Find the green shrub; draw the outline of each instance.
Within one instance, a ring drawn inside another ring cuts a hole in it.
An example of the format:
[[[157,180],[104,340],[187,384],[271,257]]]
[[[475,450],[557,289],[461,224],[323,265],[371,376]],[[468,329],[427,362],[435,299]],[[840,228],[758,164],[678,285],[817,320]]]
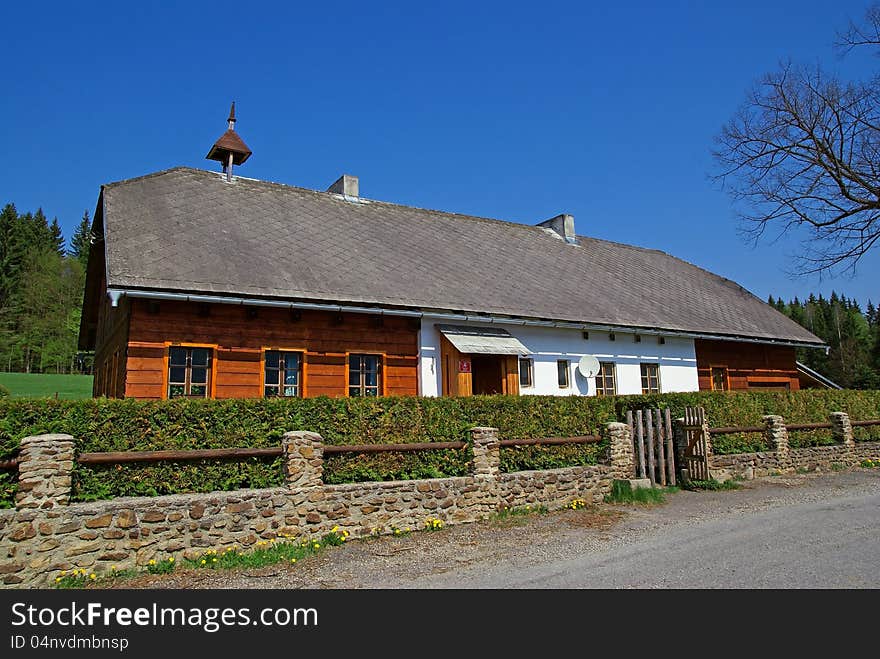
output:
[[[8,389],[4,386],[0,384],[0,399],[9,397],[10,393]]]
[[[612,487],[610,493],[604,497],[606,503],[617,503],[628,504],[633,503],[656,504],[665,503],[665,493],[671,493],[679,491],[677,487],[661,487],[633,488],[628,480],[616,480],[612,482]]]
[[[760,425],[762,414],[775,413],[792,422],[826,421],[831,411],[848,411],[853,419],[880,418],[880,391],[810,391],[796,392],[702,392],[619,397],[483,396],[456,398],[393,397],[369,399],[330,398],[142,401],[97,399],[82,400],[0,399],[0,460],[13,456],[24,436],[60,431],[75,436],[77,452],[278,446],[285,431],[308,430],[320,433],[327,444],[351,444],[461,441],[469,439],[469,427],[498,426],[502,439],[599,434],[605,422],[625,419],[625,410],[645,406],[670,407],[674,418],[683,415],[685,406],[705,406],[710,425]],[[93,500],[128,495],[149,495],[282,485],[280,458],[253,460],[87,466],[77,465],[74,470],[74,500]],[[468,472],[472,451],[468,449],[405,453],[337,454],[326,458],[324,476],[328,483],[463,475]],[[502,470],[511,471],[596,463],[605,444],[547,447],[504,447],[501,452]],[[712,438],[718,453],[752,451],[762,435],[756,434]],[[857,429],[859,440],[880,435],[880,427]],[[11,503],[11,487],[0,488],[0,505]],[[821,433],[809,433],[815,441],[821,441]]]
[[[769,391],[697,392],[625,396],[617,397],[616,409],[619,418],[623,418],[627,409],[650,407],[670,408],[673,418],[683,417],[686,406],[701,406],[705,408],[708,421],[711,427],[762,425],[761,416],[769,414],[781,415],[788,423],[828,422],[831,412],[845,411],[855,420],[880,418],[880,390],[804,390],[775,392]],[[762,433],[737,433],[712,436],[713,450],[717,454],[739,453],[771,450],[764,442]],[[790,444],[792,448],[829,444],[833,444],[830,430],[790,432]],[[853,429],[856,441],[880,440],[880,426]]]
[[[308,430],[320,433],[327,444],[395,443],[468,440],[471,426],[497,426],[504,439],[599,434],[604,423],[615,419],[612,399],[480,396],[466,398],[393,397],[370,399],[346,398],[136,401],[103,399],[71,401],[11,399],[0,401],[0,459],[14,454],[22,437],[51,432],[65,432],[75,437],[77,452],[278,446],[285,431]],[[75,465],[73,499],[90,500],[124,496],[148,496],[184,492],[279,486],[283,483],[280,459],[251,459],[240,461],[213,461],[89,466]],[[327,483],[451,476],[467,474],[472,456],[471,448],[408,453],[338,454],[326,458],[324,476]],[[502,468],[517,470],[596,462],[601,445],[548,447],[522,447],[502,450]]]
[[[736,490],[741,488],[740,484],[733,480],[719,481],[713,478],[705,480],[685,480],[681,483],[683,489],[694,491],[705,490],[711,491],[728,490]]]

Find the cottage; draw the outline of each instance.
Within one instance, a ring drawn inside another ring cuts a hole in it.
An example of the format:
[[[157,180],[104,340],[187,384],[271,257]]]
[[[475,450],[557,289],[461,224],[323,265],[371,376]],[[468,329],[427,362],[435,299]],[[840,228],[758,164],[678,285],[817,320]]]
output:
[[[795,347],[823,347],[822,341],[735,283],[663,252],[577,235],[572,215],[562,214],[533,226],[394,204],[361,196],[358,177],[344,175],[323,192],[233,175],[252,153],[235,131],[234,105],[227,129],[206,156],[223,164],[223,173],[179,167],[101,186],[95,214],[80,335],[80,349],[95,351],[95,396],[159,399],[177,397],[339,396],[516,394],[599,395],[720,389],[798,389]]]

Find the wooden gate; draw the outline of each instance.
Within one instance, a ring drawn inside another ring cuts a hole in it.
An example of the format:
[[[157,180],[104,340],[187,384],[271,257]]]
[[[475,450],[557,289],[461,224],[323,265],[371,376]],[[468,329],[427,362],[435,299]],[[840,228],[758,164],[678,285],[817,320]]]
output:
[[[687,470],[687,478],[694,480],[709,480],[709,473],[708,454],[705,418],[705,410],[701,407],[686,407],[684,421],[684,440],[681,455],[681,465],[682,471]]]
[[[663,486],[676,484],[675,454],[669,409],[662,410],[658,409],[627,411],[626,417],[633,439],[636,470],[638,478],[649,478],[653,485],[658,484]]]

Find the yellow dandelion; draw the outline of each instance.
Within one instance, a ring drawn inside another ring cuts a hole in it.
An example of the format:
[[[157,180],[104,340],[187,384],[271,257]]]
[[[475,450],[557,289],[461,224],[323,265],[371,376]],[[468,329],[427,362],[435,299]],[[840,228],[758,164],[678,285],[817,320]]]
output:
[[[320,544],[318,543],[314,543],[313,547],[316,549],[320,548]]]
[[[90,579],[94,580],[96,579],[96,575],[93,573],[89,575]]]
[[[205,559],[202,559],[200,562],[201,565],[205,565],[206,563]]]
[[[297,561],[297,559],[296,558],[292,558],[291,561],[291,563],[296,563]]]
[[[62,570],[60,574],[63,576],[67,575],[66,574],[66,570]]]
[[[171,563],[173,563],[175,561],[174,557],[169,557],[168,561]]]
[[[335,525],[331,530],[331,532],[337,532],[339,530],[339,526],[337,525]]]
[[[150,565],[155,565],[156,561],[154,559],[150,559],[149,564]]]
[[[61,579],[60,577],[56,577],[55,582],[58,583],[62,580]]]

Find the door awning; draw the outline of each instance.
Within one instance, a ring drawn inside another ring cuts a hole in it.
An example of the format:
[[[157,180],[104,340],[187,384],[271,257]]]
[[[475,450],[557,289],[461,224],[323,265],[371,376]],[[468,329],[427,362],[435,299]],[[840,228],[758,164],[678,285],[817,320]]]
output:
[[[504,329],[447,325],[437,325],[437,329],[451,342],[456,349],[463,353],[471,354],[516,355],[527,355],[531,353],[519,340]]]

